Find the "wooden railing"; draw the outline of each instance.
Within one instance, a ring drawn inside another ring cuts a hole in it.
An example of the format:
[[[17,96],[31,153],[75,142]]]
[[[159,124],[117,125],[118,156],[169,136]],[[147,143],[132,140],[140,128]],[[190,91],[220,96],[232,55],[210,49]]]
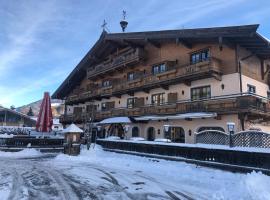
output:
[[[112,60],[105,61],[98,65],[93,68],[89,68],[87,71],[87,77],[90,78],[91,78],[99,74],[105,73],[109,71],[113,70],[119,67],[136,63],[142,60],[143,59],[145,54],[143,49],[141,48],[129,48],[128,50],[117,56],[111,59]]]
[[[78,95],[74,95],[70,97],[66,100],[66,104],[70,104],[78,102],[83,102],[92,98],[95,98],[103,96],[108,96],[115,95],[124,94],[129,91],[139,91],[145,89],[151,89],[157,87],[160,85],[166,85],[175,84],[179,82],[183,82],[187,80],[194,80],[199,79],[205,77],[209,77],[213,76],[215,77],[222,74],[220,60],[214,58],[210,58],[209,60],[194,64],[190,64],[179,66],[172,67],[167,71],[156,75],[150,74],[138,76],[134,80],[130,81],[121,81],[115,82],[112,86],[104,88],[100,87],[93,88],[91,91],[87,91]]]
[[[188,100],[182,101],[178,101],[174,103],[165,103],[161,105],[145,105],[140,107],[132,108],[114,108],[108,111],[95,111],[94,116],[96,121],[111,117],[118,116],[127,116],[132,117],[150,115],[172,115],[184,113],[197,112],[214,112],[220,114],[232,113],[247,112],[254,112],[258,114],[263,114],[270,115],[270,109],[269,100],[261,98],[261,97],[249,94],[237,94],[233,95],[217,96],[209,99],[199,100],[194,101]],[[84,121],[88,119],[92,116],[91,113],[81,113],[81,115],[63,115],[60,119],[61,122],[65,123],[69,122]]]

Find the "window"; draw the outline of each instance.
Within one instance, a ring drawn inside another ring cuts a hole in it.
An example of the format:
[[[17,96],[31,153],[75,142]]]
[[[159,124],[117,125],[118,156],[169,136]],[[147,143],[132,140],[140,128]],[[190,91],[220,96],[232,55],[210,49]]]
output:
[[[166,65],[164,64],[166,63],[161,63],[163,64],[154,65],[152,69],[152,73],[155,74],[153,75],[165,72],[167,69]]]
[[[256,93],[256,87],[252,85],[247,84],[247,89],[248,93]]]
[[[101,105],[101,110],[103,111],[107,109],[106,103],[104,101]]]
[[[111,86],[111,81],[107,80],[106,80],[102,82],[102,87],[106,87]]]
[[[207,50],[203,50],[198,52],[192,53],[190,58],[191,62],[191,64],[193,64],[204,61],[208,60],[210,57],[210,53],[209,49],[205,49]]]
[[[134,74],[135,76],[134,72],[131,72],[127,74],[127,80],[130,81],[134,80],[135,78]]]
[[[152,104],[159,105],[161,105],[165,103],[164,93],[161,93],[157,94],[153,94],[152,97]]]
[[[211,97],[211,90],[210,86],[202,86],[204,87],[191,88],[191,100],[193,100],[206,99]]]
[[[127,108],[134,108],[135,104],[135,98],[128,98],[127,101]]]
[[[132,137],[139,137],[139,128],[137,127],[133,127],[132,130]]]

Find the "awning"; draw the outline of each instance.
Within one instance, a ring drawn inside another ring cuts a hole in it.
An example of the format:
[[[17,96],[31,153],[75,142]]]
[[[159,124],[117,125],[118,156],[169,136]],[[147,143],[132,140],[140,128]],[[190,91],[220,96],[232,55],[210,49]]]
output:
[[[178,119],[191,119],[208,118],[212,118],[217,116],[217,113],[211,113],[201,112],[197,112],[195,113],[189,113],[173,115],[163,116],[159,116],[157,115],[153,116],[149,116],[135,117],[135,120],[140,121],[157,120],[161,120]]]
[[[98,123],[99,124],[105,124],[120,123],[131,123],[131,119],[130,121],[129,117],[111,117],[113,118],[108,118],[103,120]]]

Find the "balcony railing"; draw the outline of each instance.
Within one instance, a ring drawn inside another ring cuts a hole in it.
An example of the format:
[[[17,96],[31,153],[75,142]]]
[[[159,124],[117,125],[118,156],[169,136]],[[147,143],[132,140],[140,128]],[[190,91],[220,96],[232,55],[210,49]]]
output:
[[[89,68],[87,71],[87,77],[90,78],[100,74],[106,73],[119,67],[133,64],[137,63],[143,59],[144,59],[145,54],[143,49],[141,48],[129,48],[129,49],[125,51],[121,54],[115,57],[110,60],[102,62],[101,64],[97,65],[93,68]]]
[[[95,111],[94,115],[96,121],[111,117],[120,116],[136,117],[140,116],[153,115],[172,115],[185,113],[200,112],[214,112],[218,114],[229,114],[245,112],[246,113],[252,113],[261,114],[265,115],[270,116],[270,108],[269,99],[260,97],[256,95],[250,94],[235,94],[231,95],[228,95],[212,97],[208,99],[192,101],[193,100],[178,101],[174,103],[165,103],[161,105],[145,105],[140,107],[132,108],[114,108],[108,111]],[[80,121],[83,122],[91,117],[91,113],[82,113],[80,118],[78,115],[63,115],[61,118],[61,122],[65,123],[70,122],[76,122]]]
[[[130,91],[139,91],[145,89],[151,89],[156,87],[160,87],[162,85],[168,85],[189,80],[194,80],[202,78],[220,76],[218,75],[222,74],[221,67],[221,61],[215,58],[210,58],[209,60],[194,64],[188,64],[181,66],[175,66],[170,68],[166,71],[162,73],[154,75],[152,74],[143,75],[143,74],[136,76],[135,80],[129,81],[122,81],[114,82],[113,85],[107,88],[96,87],[89,91],[82,93],[79,95],[74,95],[67,99],[66,102],[68,104],[79,102],[83,102],[92,98],[99,98],[103,96],[107,96],[118,95],[124,94]]]

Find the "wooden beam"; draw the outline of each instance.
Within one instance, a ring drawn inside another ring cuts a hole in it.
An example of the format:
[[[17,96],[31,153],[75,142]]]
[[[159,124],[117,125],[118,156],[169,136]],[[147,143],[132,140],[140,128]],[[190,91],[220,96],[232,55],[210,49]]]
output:
[[[267,65],[266,71],[264,73],[264,77],[269,73],[270,69],[270,65]]]
[[[149,89],[142,89],[142,91],[148,94],[149,94]]]
[[[160,43],[155,41],[151,39],[145,38],[145,42],[147,42],[156,47],[157,48],[161,48],[161,44]]]
[[[130,91],[126,93],[130,96],[134,96],[134,92]]]
[[[160,86],[162,89],[169,90],[169,86],[168,85],[160,84]]]
[[[191,81],[186,80],[185,82],[184,80],[184,84],[187,86],[191,86]]]
[[[176,43],[177,45],[182,44],[184,46],[189,49],[192,49],[192,44],[188,42],[185,40],[178,38],[176,38]]]
[[[262,59],[260,59],[261,71],[261,77],[263,81],[265,76],[264,69],[264,60]]]
[[[133,42],[126,39],[123,39],[123,43],[128,45],[129,46],[136,48],[136,47],[143,48],[144,48],[144,45]]]
[[[218,37],[219,46],[219,50],[222,51],[223,49],[223,37],[221,36]]]

